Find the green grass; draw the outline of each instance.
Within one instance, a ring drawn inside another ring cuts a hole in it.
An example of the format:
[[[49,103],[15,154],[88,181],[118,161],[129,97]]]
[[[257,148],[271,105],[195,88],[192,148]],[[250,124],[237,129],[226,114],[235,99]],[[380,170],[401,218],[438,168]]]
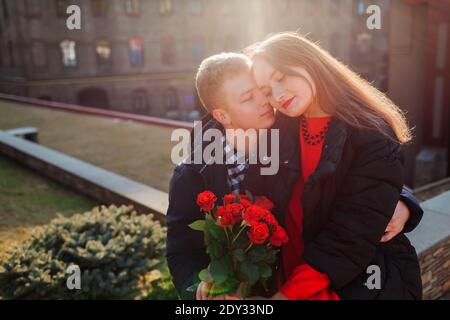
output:
[[[0,130],[5,130],[13,128],[33,126],[39,129],[39,142],[43,145],[124,176],[166,192],[168,191],[170,177],[175,166],[171,161],[171,147],[177,143],[171,141],[172,128],[163,127],[116,120],[88,115],[53,110],[8,102],[0,101]]]
[[[97,204],[94,201],[78,194],[65,187],[45,178],[30,170],[0,155],[0,259],[6,256],[8,250],[13,245],[26,239],[30,234],[33,227],[39,225],[45,224],[55,217],[58,212],[66,216],[89,210]]]

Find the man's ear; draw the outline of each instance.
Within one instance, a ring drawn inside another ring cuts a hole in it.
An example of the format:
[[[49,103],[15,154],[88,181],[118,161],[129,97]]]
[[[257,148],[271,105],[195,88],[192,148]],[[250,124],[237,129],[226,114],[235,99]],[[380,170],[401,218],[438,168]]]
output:
[[[223,109],[214,109],[211,114],[212,114],[213,118],[224,126],[224,127],[230,125],[231,123],[231,119],[227,111]]]

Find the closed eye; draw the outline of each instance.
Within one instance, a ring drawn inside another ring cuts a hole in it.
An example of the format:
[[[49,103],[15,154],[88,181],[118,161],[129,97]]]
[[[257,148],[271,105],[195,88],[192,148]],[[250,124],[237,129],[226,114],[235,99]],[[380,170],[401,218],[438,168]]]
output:
[[[284,80],[286,76],[285,75],[280,73],[279,77],[277,78],[277,82],[280,82]]]
[[[245,96],[243,100],[241,101],[244,102],[248,102],[252,100],[253,98],[253,94],[248,94],[250,95]]]

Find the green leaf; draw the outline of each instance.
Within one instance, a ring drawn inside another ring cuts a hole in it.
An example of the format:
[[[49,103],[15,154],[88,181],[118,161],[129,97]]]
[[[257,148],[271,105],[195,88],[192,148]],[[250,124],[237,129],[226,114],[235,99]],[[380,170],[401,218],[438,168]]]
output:
[[[189,227],[194,230],[200,231],[204,231],[205,227],[205,220],[198,220],[194,222],[190,224],[189,223]]]
[[[243,249],[242,248],[238,248],[238,249],[233,250],[233,255],[236,259],[237,261],[242,262],[245,260],[245,254]]]
[[[212,283],[213,282],[213,278],[210,272],[206,267],[205,269],[201,270],[199,274],[199,278],[200,280],[208,283]]]
[[[254,245],[250,251],[249,250],[248,255],[249,257],[251,262],[257,262],[264,261],[266,257],[266,250],[265,246],[258,245]]]
[[[219,244],[216,242],[212,242],[208,244],[207,249],[207,253],[211,255],[214,258],[218,259],[223,256],[224,252],[224,248]]]
[[[250,286],[254,284],[258,281],[259,277],[259,271],[257,266],[248,261],[244,261],[241,265],[240,269],[246,279],[250,285]]]
[[[221,244],[226,245],[228,241],[227,240],[225,232],[223,228],[215,224],[214,220],[213,222],[208,222],[206,229],[205,229],[211,239],[214,239],[221,243]]]
[[[266,263],[261,263],[258,265],[260,276],[263,278],[269,278],[272,274],[272,270],[270,266]]]
[[[274,264],[276,261],[279,250],[275,250],[271,249],[273,250],[268,250],[266,253],[265,260],[264,258],[265,262],[266,262],[270,264]]]
[[[234,273],[233,266],[233,261],[231,255],[226,255],[221,258],[221,262],[224,266],[226,270],[227,275],[231,275]]]
[[[226,281],[228,275],[226,266],[219,260],[215,259],[211,261],[210,266],[210,271],[215,283],[220,284]]]

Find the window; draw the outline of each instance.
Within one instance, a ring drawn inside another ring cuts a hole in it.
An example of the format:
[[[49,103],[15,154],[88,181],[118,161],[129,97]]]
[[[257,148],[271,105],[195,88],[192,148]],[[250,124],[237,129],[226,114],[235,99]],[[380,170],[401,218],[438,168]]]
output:
[[[174,38],[170,36],[166,36],[161,39],[161,59],[162,63],[166,65],[175,64],[176,57],[176,53],[175,40]]]
[[[160,14],[164,16],[168,16],[172,14],[173,12],[173,5],[172,0],[160,0]]]
[[[55,0],[56,10],[57,17],[61,17],[60,18],[66,17],[67,13],[66,12],[67,8],[69,5],[68,1],[66,0]]]
[[[132,100],[133,112],[141,114],[149,114],[149,110],[148,97],[147,91],[144,89],[136,89],[133,93]]]
[[[92,13],[94,17],[104,17],[106,14],[107,8],[107,4],[105,0],[91,0]]]
[[[140,13],[140,1],[138,0],[125,0],[124,2],[125,8],[125,12],[129,15],[139,15]]]
[[[26,0],[25,5],[26,12],[27,16],[35,17],[40,16],[41,12],[41,8],[40,6],[41,2],[40,1],[32,0]]]
[[[192,45],[192,59],[194,63],[199,63],[203,60],[204,54],[204,44],[203,39],[199,38],[194,38]]]
[[[67,67],[73,67],[77,65],[76,52],[76,46],[75,41],[71,40],[65,40],[60,43],[60,45],[62,56],[62,61],[64,66]]]
[[[47,58],[46,47],[44,43],[40,41],[33,41],[32,44],[31,50],[33,65],[36,67],[45,67],[47,64]]]
[[[203,12],[203,0],[191,0],[190,3],[190,13],[194,15],[201,15]]]
[[[130,61],[132,65],[137,66],[142,65],[144,64],[144,60],[143,45],[142,40],[138,37],[134,37],[129,40],[130,55]]]
[[[175,88],[170,88],[166,90],[164,97],[164,104],[166,111],[166,116],[168,117],[175,118],[179,117],[178,102],[178,97],[177,92]]]
[[[96,41],[96,49],[97,63],[101,65],[107,65],[111,64],[111,51],[112,51],[108,40],[104,39],[101,39]]]

